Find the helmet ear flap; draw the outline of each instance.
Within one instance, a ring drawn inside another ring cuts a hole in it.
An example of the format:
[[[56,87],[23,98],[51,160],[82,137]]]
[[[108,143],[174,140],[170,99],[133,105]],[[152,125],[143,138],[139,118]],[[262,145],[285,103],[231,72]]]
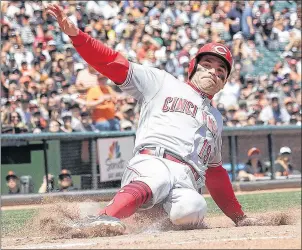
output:
[[[197,65],[196,61],[197,63],[196,57],[194,58],[190,61],[189,68],[189,79],[190,81],[193,76],[196,70]]]
[[[198,62],[200,61],[201,55],[198,54],[195,58],[192,59],[189,65],[189,80],[191,80],[191,79],[195,73],[196,71]]]

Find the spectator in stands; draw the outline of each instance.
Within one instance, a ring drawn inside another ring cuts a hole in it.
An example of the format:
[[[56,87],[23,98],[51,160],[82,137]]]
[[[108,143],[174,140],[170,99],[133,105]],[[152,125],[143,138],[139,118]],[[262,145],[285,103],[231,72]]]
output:
[[[59,121],[55,120],[51,120],[49,123],[48,132],[55,133],[64,132],[61,128],[61,123]]]
[[[9,194],[19,194],[20,192],[20,185],[18,176],[12,171],[9,171],[6,177],[7,186],[9,191]]]
[[[282,91],[282,95],[284,98],[289,97],[293,97],[293,92],[291,86],[290,80],[288,79],[284,79],[286,80],[281,81]]]
[[[17,112],[11,112],[13,113],[8,113],[8,117],[7,124],[3,124],[2,126],[7,129],[11,129],[12,133],[16,134],[21,133],[27,132],[28,130],[27,126],[21,121],[21,115]]]
[[[79,91],[82,93],[86,93],[90,88],[95,87],[98,85],[98,73],[94,68],[89,65],[86,66],[88,67],[82,70],[78,73],[75,85],[76,85],[78,91]]]
[[[83,132],[84,130],[83,124],[81,122],[81,110],[79,105],[77,104],[75,104],[71,106],[70,109],[72,116],[72,121],[71,125],[73,130],[77,132]]]
[[[295,22],[294,28],[291,30],[289,38],[289,43],[286,45],[285,50],[288,51],[294,50],[301,46],[301,20],[299,19],[298,18]],[[300,72],[302,71],[297,71]]]
[[[260,151],[258,148],[254,147],[250,149],[249,150],[247,156],[248,156],[248,160],[245,164],[245,166],[243,170],[239,171],[237,179],[240,180],[248,181],[252,181],[256,179],[256,177],[262,177],[265,175],[266,171],[265,167],[261,160],[260,159]]]
[[[22,20],[21,38],[26,49],[31,49],[32,45],[34,42],[34,35],[30,26],[29,20],[30,18],[30,16],[26,14],[24,14]]]
[[[294,114],[298,109],[298,107],[297,107],[295,102],[294,102],[293,98],[289,97],[288,97],[284,99],[284,105],[287,111],[290,116]]]
[[[247,119],[247,126],[255,126],[257,123],[257,116],[254,114],[250,114]]]
[[[47,126],[47,123],[45,119],[43,117],[42,119],[41,112],[39,111],[37,112],[36,112],[32,115],[31,122],[29,126],[29,130],[34,133],[40,133],[46,130]]]
[[[121,126],[121,130],[123,131],[128,130],[133,130],[134,128],[135,116],[134,107],[128,103],[121,107],[121,111],[123,115],[123,116],[120,122]]]
[[[254,3],[254,1],[249,1],[245,2],[245,8],[243,9],[242,16],[242,22],[241,20],[242,28],[242,32],[245,38],[252,38],[255,33],[255,31],[253,21],[253,17],[252,10]]]
[[[16,111],[21,114],[20,115],[24,124],[29,125],[32,117],[32,115],[30,111],[30,102],[28,98],[22,98],[20,102],[21,106],[16,109]]]
[[[66,133],[68,133],[75,132],[73,128],[72,127],[72,116],[71,112],[67,111],[62,114],[63,126],[61,128],[62,131]]]
[[[290,164],[292,152],[290,148],[285,146],[280,148],[280,151],[274,166],[276,176],[286,176],[296,174],[300,174],[300,171],[294,169],[294,168],[291,163]]]
[[[277,95],[271,95],[271,98],[270,105],[268,105],[263,109],[259,115],[259,118],[266,124],[275,125],[288,124],[290,119],[290,116],[285,108],[280,105],[279,98]]]
[[[226,126],[230,126],[232,127],[236,126],[236,125],[238,121],[235,117],[236,111],[237,113],[238,107],[236,105],[232,105],[228,107],[226,114],[227,120],[226,124],[228,125]]]
[[[39,103],[38,103],[41,115],[41,116],[45,121],[49,120],[49,116],[48,103],[47,87],[46,84],[42,83],[44,84],[40,84],[40,91],[43,92],[41,91],[45,92],[40,94]]]
[[[58,177],[59,178],[58,182],[59,188],[57,191],[61,192],[72,191],[79,190],[73,186],[73,183],[71,174],[69,170],[63,169],[62,170]]]
[[[298,88],[297,89],[295,92],[295,98],[297,106],[297,109],[293,115],[296,115],[297,120],[297,124],[295,125],[300,125],[301,127],[302,115],[302,103],[301,90],[302,89]]]
[[[241,124],[241,126],[245,126],[246,124],[243,122],[247,122],[248,114],[248,110],[246,101],[242,100],[241,99],[238,103],[239,108],[238,109],[235,114],[234,117],[238,119]]]
[[[43,182],[41,186],[38,191],[38,193],[42,193],[53,192],[55,187],[54,186],[54,176],[52,174],[48,174],[48,191],[47,189],[47,185],[46,176],[43,177]]]
[[[241,30],[242,15],[242,11],[244,4],[244,2],[240,1],[235,1],[234,3],[233,1],[233,6],[231,10],[227,13],[227,16],[229,24],[229,29],[231,37],[235,36],[233,35],[235,34]]]
[[[55,120],[56,120],[60,121],[61,113],[61,109],[59,109],[56,105],[55,103],[49,113],[50,120],[49,118],[50,121]],[[53,99],[52,99],[52,100],[56,101]]]
[[[87,112],[82,112],[81,115],[81,122],[83,126],[84,131],[91,132],[96,132],[98,131],[92,123],[92,120],[89,113]]]
[[[103,95],[109,98],[96,106],[92,108],[92,119],[96,128],[100,131],[119,131],[120,127],[119,120],[115,116],[115,105],[117,96],[114,90],[107,84],[108,78],[100,74],[98,76],[98,86],[93,87],[88,90],[87,95],[87,102],[91,102],[99,100]]]
[[[222,103],[227,110],[230,106],[233,106],[237,104],[240,93],[240,88],[241,84],[239,80],[238,80],[234,77],[231,76],[227,81],[224,88],[216,95],[214,97],[215,101],[219,103]]]

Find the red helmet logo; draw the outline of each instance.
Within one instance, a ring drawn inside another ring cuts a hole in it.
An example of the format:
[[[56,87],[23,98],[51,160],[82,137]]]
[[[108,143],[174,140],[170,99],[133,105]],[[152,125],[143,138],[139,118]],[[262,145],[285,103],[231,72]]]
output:
[[[221,46],[215,46],[214,49],[217,53],[224,55],[228,54],[227,53],[227,49],[225,47]]]

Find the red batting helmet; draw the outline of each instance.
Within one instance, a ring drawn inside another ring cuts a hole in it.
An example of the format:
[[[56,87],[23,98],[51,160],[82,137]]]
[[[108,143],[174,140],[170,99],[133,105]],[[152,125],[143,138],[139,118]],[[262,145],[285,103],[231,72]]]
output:
[[[212,55],[216,56],[220,58],[226,63],[228,70],[228,77],[230,73],[232,68],[233,60],[232,55],[229,49],[224,45],[219,43],[216,43],[212,42],[214,43],[209,43],[205,45],[199,49],[196,56],[190,61],[188,73],[189,77],[190,80],[196,70],[197,64],[201,57],[201,56],[206,55]]]

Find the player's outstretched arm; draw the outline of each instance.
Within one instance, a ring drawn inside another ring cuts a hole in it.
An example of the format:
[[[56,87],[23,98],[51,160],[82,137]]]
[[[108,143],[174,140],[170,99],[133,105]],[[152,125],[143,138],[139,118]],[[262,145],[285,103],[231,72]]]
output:
[[[208,190],[215,202],[218,206],[224,213],[226,215],[233,220],[236,225],[240,225],[238,223],[246,217],[235,195],[228,175],[226,170],[221,166],[217,167],[211,167],[207,169],[206,174],[206,186]]]
[[[221,166],[217,167],[211,167],[207,169],[206,174],[206,186],[215,202],[224,213],[226,215],[233,220],[236,226],[248,226],[259,225],[257,226],[263,225],[261,219],[253,218],[254,217],[249,217],[242,212],[241,206],[237,199],[235,195],[228,175],[226,170]]]
[[[85,61],[92,66],[99,72],[106,76],[110,79],[117,84],[122,84],[126,80],[129,68],[129,61],[119,53],[113,50],[105,45],[104,44],[78,29],[67,16],[59,5],[55,4],[49,4],[47,8],[47,13],[51,14],[57,21],[62,31],[69,36],[72,41],[75,48]]]

